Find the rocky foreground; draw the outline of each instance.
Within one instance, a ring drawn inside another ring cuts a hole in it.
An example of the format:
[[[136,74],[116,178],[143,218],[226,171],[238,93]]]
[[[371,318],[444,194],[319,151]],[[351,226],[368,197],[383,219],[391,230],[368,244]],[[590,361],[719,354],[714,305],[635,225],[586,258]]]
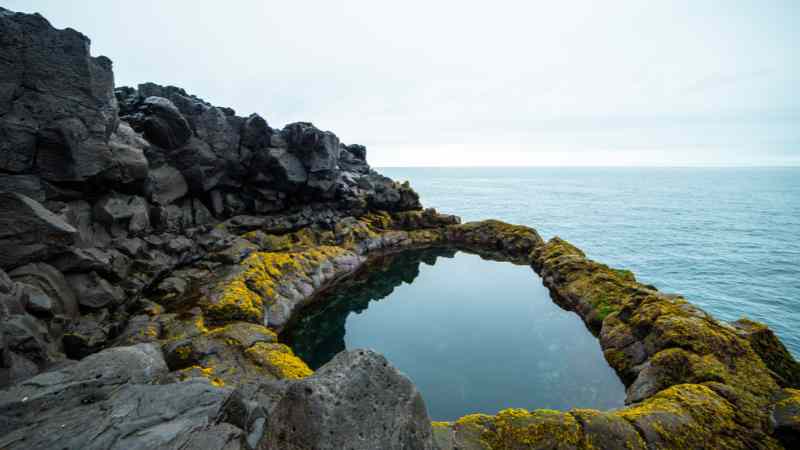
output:
[[[0,10],[0,287],[0,449],[546,449],[794,448],[800,431],[800,367],[767,327],[744,319],[732,324],[721,323],[681,298],[637,282],[633,274],[591,261],[578,249],[557,237],[545,243],[533,229],[491,221],[461,224],[458,218],[422,209],[415,191],[370,169],[363,146],[342,144],[336,135],[301,122],[274,129],[260,116],[239,117],[233,110],[212,105],[176,87],[151,84],[115,89],[110,59],[90,56],[88,38],[74,30],[55,30],[43,17]],[[413,384],[376,353],[364,350],[344,351],[314,373],[277,336],[303,305],[324,299],[324,289],[356,272],[377,255],[423,247],[445,247],[535,267],[561,307],[577,312],[598,336],[606,358],[627,386],[627,407],[613,411],[575,410],[565,412],[511,409],[493,415],[470,415],[452,423],[430,423],[423,400]]]

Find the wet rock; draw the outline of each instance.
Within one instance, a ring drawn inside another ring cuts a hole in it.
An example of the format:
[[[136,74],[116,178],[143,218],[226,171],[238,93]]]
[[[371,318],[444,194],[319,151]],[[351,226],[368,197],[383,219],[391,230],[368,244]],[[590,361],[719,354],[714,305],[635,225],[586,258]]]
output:
[[[291,383],[285,394],[270,413],[265,435],[258,444],[258,448],[267,450],[326,449],[434,449],[430,423],[422,397],[410,381],[389,364],[384,357],[366,349],[341,353],[310,377]]]
[[[77,231],[62,219],[49,211],[37,202],[21,194],[0,192],[0,268],[9,269],[31,262],[45,259],[65,249],[74,242]]]

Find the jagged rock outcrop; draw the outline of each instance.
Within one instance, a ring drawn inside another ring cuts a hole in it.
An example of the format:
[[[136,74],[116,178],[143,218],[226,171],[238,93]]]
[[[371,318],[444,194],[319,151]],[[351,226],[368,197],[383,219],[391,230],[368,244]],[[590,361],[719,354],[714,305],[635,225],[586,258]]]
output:
[[[248,449],[375,448],[400,449],[613,448],[622,441],[629,448],[778,448],[796,443],[798,364],[769,329],[751,321],[723,324],[681,298],[637,282],[632,273],[596,263],[562,239],[543,240],[534,229],[490,220],[460,225],[460,218],[422,209],[415,191],[370,169],[363,145],[344,145],[336,135],[301,121],[277,130],[258,114],[242,117],[229,108],[215,106],[179,88],[148,83],[114,89],[110,59],[90,56],[88,38],[71,29],[56,30],[43,17],[0,10],[0,58],[8,69],[0,73],[0,390],[0,448],[169,448]],[[485,257],[533,265],[560,305],[577,313],[598,336],[606,358],[626,385],[629,407],[609,412],[578,410],[563,412],[508,410],[493,416],[476,415],[431,427],[421,398],[411,383],[376,354],[364,351],[344,352],[314,373],[278,335],[304,306],[325,300],[325,290],[358,272],[374,257],[406,249],[443,248],[476,252]]]

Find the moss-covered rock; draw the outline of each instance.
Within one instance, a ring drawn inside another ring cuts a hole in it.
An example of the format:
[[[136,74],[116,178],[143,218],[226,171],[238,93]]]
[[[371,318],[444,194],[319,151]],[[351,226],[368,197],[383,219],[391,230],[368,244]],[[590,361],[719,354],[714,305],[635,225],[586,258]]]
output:
[[[304,378],[311,375],[313,372],[300,358],[296,357],[290,348],[284,344],[272,343],[258,343],[245,350],[245,355],[256,364],[266,369],[278,379],[295,379]]]
[[[753,349],[771,371],[777,383],[783,387],[800,388],[800,364],[795,360],[775,334],[766,325],[744,318],[732,323],[738,334],[748,340]]]

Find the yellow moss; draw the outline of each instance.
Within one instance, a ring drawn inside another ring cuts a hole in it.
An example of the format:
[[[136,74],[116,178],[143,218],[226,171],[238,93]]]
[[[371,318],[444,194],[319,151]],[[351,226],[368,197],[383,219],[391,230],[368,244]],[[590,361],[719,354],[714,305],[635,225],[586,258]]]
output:
[[[539,410],[530,412],[524,409],[513,408],[500,411],[494,418],[494,430],[488,433],[485,438],[492,448],[500,449],[505,448],[518,448],[522,445],[527,446],[543,446],[556,448],[572,446],[576,448],[581,441],[581,428],[573,415],[550,410]]]
[[[243,320],[260,323],[263,317],[264,303],[275,299],[275,290],[281,279],[285,276],[296,273],[303,274],[317,266],[324,260],[342,254],[346,249],[328,246],[320,246],[300,252],[285,253],[275,252],[256,252],[249,255],[241,264],[243,268],[242,272],[230,278],[217,288],[221,295],[206,306],[207,312],[215,318],[222,320]]]
[[[216,377],[211,379],[211,384],[217,387],[223,387],[225,386],[225,382],[220,378]]]
[[[194,320],[194,324],[197,329],[200,333],[205,334],[209,332],[209,329],[205,326],[205,322],[203,316],[198,315]]]
[[[179,358],[182,359],[186,359],[191,355],[192,351],[190,347],[186,346],[181,346],[176,349],[176,353],[177,353]]]
[[[206,378],[212,381],[214,370],[212,367],[206,367],[198,365],[192,365],[192,366],[182,369],[178,371],[178,375],[181,380],[184,380],[191,377],[201,377]]]
[[[487,420],[492,420],[494,417],[486,414],[477,413],[473,414],[466,415],[458,419],[454,424],[459,425],[484,424]]]
[[[295,379],[304,378],[314,373],[302,360],[295,355],[289,347],[283,344],[271,343],[256,343],[245,351],[245,355],[256,364],[266,369],[275,376],[280,379]]]
[[[431,421],[431,426],[435,428],[448,428],[452,425],[451,424],[450,422],[442,421]]]

